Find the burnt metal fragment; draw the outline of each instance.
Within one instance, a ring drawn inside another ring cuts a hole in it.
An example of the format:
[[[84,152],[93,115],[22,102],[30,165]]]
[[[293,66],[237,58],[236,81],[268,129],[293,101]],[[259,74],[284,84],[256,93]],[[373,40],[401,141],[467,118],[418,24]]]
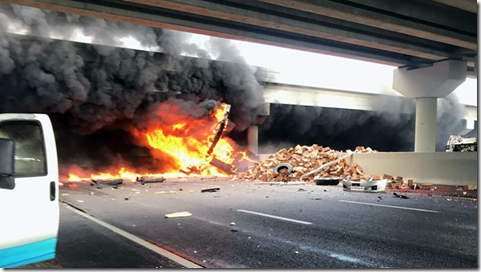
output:
[[[106,180],[99,179],[97,180],[95,179],[90,180],[95,184],[98,185],[119,185],[123,183],[123,179],[109,179],[111,180],[105,179]]]
[[[220,190],[220,188],[208,188],[210,189],[205,189],[201,190],[201,193],[210,192],[216,192]]]
[[[210,163],[211,165],[216,167],[220,169],[226,173],[230,174],[234,174],[233,170],[231,165],[227,164],[220,160],[214,157]]]
[[[395,193],[393,193],[393,195],[399,198],[408,199],[410,198],[408,196]]]
[[[166,179],[162,177],[145,177],[141,176],[136,178],[136,181],[139,182],[144,185],[144,184],[149,183],[161,183],[165,181]]]

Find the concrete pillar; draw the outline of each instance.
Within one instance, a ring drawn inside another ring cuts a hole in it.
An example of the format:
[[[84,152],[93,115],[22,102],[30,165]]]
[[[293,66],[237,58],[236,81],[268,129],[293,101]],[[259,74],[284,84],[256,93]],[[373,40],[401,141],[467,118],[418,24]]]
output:
[[[410,98],[416,99],[416,115],[415,138],[415,152],[434,152],[436,143],[437,103],[437,98],[445,97],[457,88],[461,84],[465,81],[467,73],[467,65],[466,61],[456,60],[447,60],[438,62],[429,67],[410,69],[406,67],[394,70],[393,81],[393,89]]]
[[[435,152],[436,141],[437,111],[437,98],[416,98],[416,112],[415,135],[415,152]]]
[[[247,132],[247,150],[255,154],[258,154],[258,126],[256,125],[252,125],[248,127]]]
[[[270,103],[263,103],[262,105],[257,108],[257,117],[256,122],[252,125],[248,127],[247,132],[247,150],[257,155],[258,155],[258,126],[262,124],[270,114]]]

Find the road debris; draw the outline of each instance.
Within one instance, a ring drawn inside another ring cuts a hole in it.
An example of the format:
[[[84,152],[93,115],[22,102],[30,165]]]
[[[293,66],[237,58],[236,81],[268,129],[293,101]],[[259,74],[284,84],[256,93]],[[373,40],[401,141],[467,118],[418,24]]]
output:
[[[216,192],[220,190],[220,188],[210,188],[206,189],[202,189],[201,192],[201,193],[210,192]]]
[[[230,225],[231,226],[235,226],[237,224],[235,222],[231,222]]]
[[[325,178],[320,178],[315,180],[316,185],[325,186],[329,186],[333,185],[334,186],[339,184],[340,180],[340,178],[338,177],[329,177]]]
[[[77,200],[77,202],[81,203],[85,202],[82,200]]]
[[[210,163],[211,165],[221,169],[225,172],[229,174],[234,174],[233,166],[222,161],[214,157],[211,161]]]
[[[126,201],[131,199],[129,198],[131,197],[125,197],[124,200],[126,200]]]
[[[410,198],[408,196],[396,193],[393,193],[393,195],[399,198],[408,199]]]
[[[314,197],[310,199],[314,200],[322,200],[322,198],[318,197]]]
[[[92,183],[94,183],[90,185],[113,185],[119,185],[123,183],[123,179],[113,179],[109,180],[95,179],[91,179]]]
[[[468,191],[477,191],[477,185],[468,185]]]
[[[168,218],[174,218],[185,217],[189,217],[193,215],[189,212],[183,211],[185,212],[178,212],[169,214],[165,214],[165,217]]]
[[[313,180],[324,178],[336,178],[341,179],[345,177],[351,177],[353,181],[364,179],[366,180],[370,178],[377,179],[381,177],[374,175],[365,175],[361,166],[356,163],[349,165],[345,159],[353,153],[363,153],[378,152],[368,148],[358,146],[354,152],[348,150],[344,152],[335,151],[327,147],[315,145],[311,146],[303,146],[297,145],[296,147],[288,149],[282,149],[275,154],[270,155],[268,159],[255,163],[254,167],[245,172],[238,173],[237,178],[244,179],[259,180],[263,182]]]
[[[138,176],[136,179],[136,181],[142,183],[140,184],[145,185],[147,183],[161,183],[165,181],[166,179],[162,177],[156,177],[142,176]]]
[[[388,180],[387,179],[377,180],[370,178],[367,180],[362,179],[359,181],[355,181],[350,178],[351,177],[347,177],[343,179],[343,187],[345,191],[358,191],[374,193],[375,192],[382,192],[386,190],[386,186],[388,182]]]
[[[306,189],[300,188],[299,187],[298,191],[308,191]]]

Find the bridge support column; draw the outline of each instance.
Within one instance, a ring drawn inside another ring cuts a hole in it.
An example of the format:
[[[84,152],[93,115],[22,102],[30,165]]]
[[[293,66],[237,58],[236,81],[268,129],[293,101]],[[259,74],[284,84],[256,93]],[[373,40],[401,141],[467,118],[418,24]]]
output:
[[[437,98],[427,97],[429,98],[416,98],[416,120],[415,127],[415,152],[435,152],[436,138],[437,112]]]
[[[258,116],[257,117],[256,123],[248,127],[247,132],[247,150],[257,155],[258,153],[258,126],[261,125],[270,114],[270,103],[265,103],[257,109]]]
[[[258,154],[258,125],[252,125],[248,127],[247,132],[247,150],[255,154]]]
[[[467,72],[467,65],[465,61],[455,60],[447,60],[435,63],[429,67],[413,69],[403,68],[399,68],[394,71],[393,84],[393,89],[407,97],[416,99],[416,115],[415,138],[415,152],[435,152],[436,139],[437,107],[437,98],[445,97],[457,88],[461,84],[465,81]]]

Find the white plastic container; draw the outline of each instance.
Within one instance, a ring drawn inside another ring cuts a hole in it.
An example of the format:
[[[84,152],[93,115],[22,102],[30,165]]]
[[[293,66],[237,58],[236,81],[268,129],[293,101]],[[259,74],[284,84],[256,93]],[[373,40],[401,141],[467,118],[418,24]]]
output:
[[[370,180],[351,181],[350,178],[344,178],[343,181],[343,187],[345,191],[349,191],[370,192],[374,193],[379,192],[383,192],[386,190],[388,179],[376,180],[368,179]]]

